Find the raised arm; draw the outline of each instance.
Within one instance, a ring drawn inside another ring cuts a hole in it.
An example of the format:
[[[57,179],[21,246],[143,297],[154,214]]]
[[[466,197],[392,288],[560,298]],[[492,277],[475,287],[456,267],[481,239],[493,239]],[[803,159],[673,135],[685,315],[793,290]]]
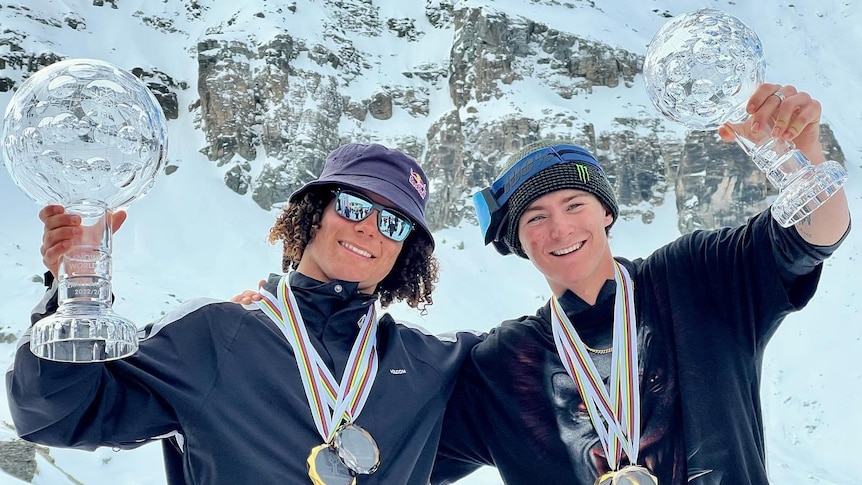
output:
[[[821,104],[807,93],[797,90],[794,86],[764,83],[754,93],[749,100],[746,111],[752,116],[743,124],[735,125],[733,130],[726,125],[719,128],[719,134],[724,141],[734,141],[733,131],[746,138],[753,140],[769,135],[792,141],[814,166],[823,163],[826,159],[820,139],[820,120],[822,111]],[[847,232],[850,222],[849,208],[844,190],[840,189],[835,195],[806,218],[795,224],[796,230],[804,240],[813,245],[822,246],[830,246],[838,242]]]

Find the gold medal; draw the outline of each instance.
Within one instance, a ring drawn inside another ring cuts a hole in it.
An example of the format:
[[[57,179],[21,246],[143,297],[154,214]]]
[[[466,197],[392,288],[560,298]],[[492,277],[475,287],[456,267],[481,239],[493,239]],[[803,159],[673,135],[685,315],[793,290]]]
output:
[[[611,471],[606,473],[601,476],[596,480],[595,485],[612,485],[615,472]]]
[[[634,465],[629,465],[618,471],[605,473],[596,480],[595,485],[658,485],[658,479],[645,467]]]
[[[322,444],[312,448],[307,460],[309,477],[313,485],[356,485],[356,481],[355,477],[343,462],[334,449],[329,444]]]
[[[333,441],[333,446],[342,462],[348,469],[357,474],[371,474],[376,471],[380,463],[380,457],[379,450],[375,441],[371,435],[361,427],[351,422],[340,427],[336,432]]]

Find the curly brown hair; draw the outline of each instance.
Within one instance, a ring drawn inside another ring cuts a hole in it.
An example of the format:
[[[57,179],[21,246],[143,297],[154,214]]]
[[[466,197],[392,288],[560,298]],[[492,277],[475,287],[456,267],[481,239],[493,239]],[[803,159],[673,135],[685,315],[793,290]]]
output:
[[[432,293],[439,278],[439,262],[433,254],[433,243],[426,232],[418,228],[413,230],[404,242],[402,249],[391,271],[376,287],[381,306],[385,307],[394,302],[403,300],[411,307],[425,311],[426,306],[433,304]],[[320,226],[324,211],[334,196],[334,186],[317,186],[309,189],[300,199],[284,208],[271,229],[268,238],[271,243],[281,240],[283,244],[282,271],[296,269],[307,245],[315,236]]]

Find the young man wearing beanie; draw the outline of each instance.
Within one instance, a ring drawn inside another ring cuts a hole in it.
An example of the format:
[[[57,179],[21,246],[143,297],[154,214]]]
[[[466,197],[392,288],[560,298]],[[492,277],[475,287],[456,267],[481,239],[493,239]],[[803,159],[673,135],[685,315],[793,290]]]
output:
[[[766,210],[742,226],[687,234],[643,259],[630,260],[612,256],[607,233],[618,216],[617,202],[599,163],[586,149],[563,142],[543,142],[526,147],[496,182],[474,198],[485,238],[501,253],[528,258],[545,277],[554,296],[535,314],[504,322],[476,347],[464,365],[446,413],[441,446],[431,483],[448,484],[483,465],[496,466],[507,484],[581,484],[742,485],[767,483],[759,387],[762,358],[767,342],[788,313],[802,309],[815,292],[824,260],[836,249],[849,230],[849,210],[842,190],[797,225],[783,229]],[[774,136],[792,141],[816,165],[826,160],[819,140],[820,104],[791,86],[762,84],[749,101],[750,121],[736,129],[749,138],[775,118]],[[726,126],[718,131],[725,142],[734,139]]]
[[[44,445],[89,449],[104,446],[129,449],[157,439],[163,443],[168,482],[174,484],[428,484],[446,405],[458,367],[479,337],[462,332],[444,341],[374,312],[376,300],[384,306],[401,299],[413,307],[430,304],[438,267],[424,213],[428,194],[426,175],[411,157],[380,145],[349,144],[330,152],[320,177],[297,190],[269,233],[271,242],[283,242],[283,270],[289,273],[267,284],[260,307],[203,299],[189,301],[147,328],[138,352],[125,359],[102,364],[68,364],[38,359],[28,350],[29,332],[22,338],[6,381],[11,413],[19,436]],[[58,274],[58,259],[81,234],[80,218],[64,212],[61,206],[48,206],[39,213],[45,225],[43,260],[52,275]],[[57,309],[57,283],[53,284],[32,317],[34,322]],[[125,216],[120,215],[112,225],[118,228]]]

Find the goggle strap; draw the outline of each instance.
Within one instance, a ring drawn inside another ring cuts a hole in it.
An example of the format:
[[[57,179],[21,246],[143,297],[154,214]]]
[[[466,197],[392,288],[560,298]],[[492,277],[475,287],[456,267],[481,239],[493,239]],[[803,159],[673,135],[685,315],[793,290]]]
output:
[[[572,145],[564,145],[560,146],[551,146],[526,156],[515,163],[491,184],[492,193],[497,193],[497,201],[500,206],[505,205],[516,190],[523,182],[544,169],[562,163],[582,163],[596,167],[603,172],[602,168],[591,154],[583,148]],[[530,168],[526,169],[523,165],[528,159],[534,159],[536,163],[530,163]],[[518,182],[506,184],[506,182],[517,173]],[[547,155],[554,155],[549,159]]]
[[[499,217],[500,211],[500,207],[494,195],[491,187],[487,187],[476,193],[472,197],[481,231],[485,239],[485,245],[492,241],[495,235],[489,234],[489,229],[494,226],[495,219]]]

